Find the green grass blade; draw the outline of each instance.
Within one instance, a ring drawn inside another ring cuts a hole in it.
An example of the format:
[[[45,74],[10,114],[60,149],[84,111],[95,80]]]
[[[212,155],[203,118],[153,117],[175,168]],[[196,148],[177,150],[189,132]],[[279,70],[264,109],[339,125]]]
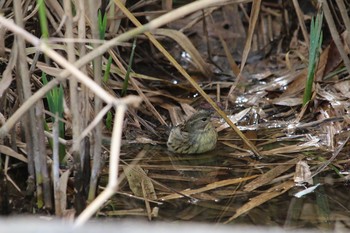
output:
[[[62,85],[59,86],[54,88],[46,94],[46,97],[49,109],[50,112],[55,115],[57,114],[60,118],[63,118],[64,109],[63,107],[63,103],[64,93]],[[64,122],[60,121],[59,122],[59,137],[64,138],[65,132],[65,126]],[[62,161],[65,155],[65,146],[60,144],[59,153],[60,157],[60,161]],[[43,72],[41,77],[42,79],[43,85],[47,85],[48,81],[45,73]],[[45,129],[48,130],[49,128],[47,122],[45,122]],[[51,118],[51,122],[55,122],[52,116]],[[52,144],[50,141],[50,146],[52,146]]]
[[[49,35],[48,30],[48,25],[46,16],[46,12],[45,1],[43,0],[37,0],[37,4],[39,7],[38,11],[39,13],[39,18],[42,35],[42,38],[47,39]]]
[[[323,13],[318,13],[316,20],[313,17],[311,22],[310,37],[309,59],[309,61],[307,77],[303,100],[303,105],[307,104],[311,99],[312,94],[312,90],[314,79],[316,69],[319,56],[319,53],[323,38],[323,34],[321,30],[322,29]]]
[[[108,82],[110,75],[110,70],[112,61],[112,57],[110,55],[109,57],[106,65],[105,74],[104,72],[103,82],[106,83]]]
[[[109,112],[108,110],[106,120],[106,128],[111,131],[112,129],[113,115],[110,110]]]
[[[105,34],[107,25],[107,15],[105,14],[104,13],[103,17],[100,9],[98,12],[98,18],[99,32],[100,38],[101,40],[105,38]]]
[[[55,93],[54,89],[53,89],[49,91],[46,95],[47,100],[50,112],[55,109],[54,97],[52,97],[56,94]],[[43,85],[46,85],[48,82],[46,75],[46,73],[42,72],[41,81],[42,79]]]
[[[126,95],[127,87],[128,89],[129,78],[132,67],[133,60],[136,46],[136,40],[135,38],[132,46],[132,49],[127,70],[123,84],[122,90],[121,92],[121,96],[125,96]]]

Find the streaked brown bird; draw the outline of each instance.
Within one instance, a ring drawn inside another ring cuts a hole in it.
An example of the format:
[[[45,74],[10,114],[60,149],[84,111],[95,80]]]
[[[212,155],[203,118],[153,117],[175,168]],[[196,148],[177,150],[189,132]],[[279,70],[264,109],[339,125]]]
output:
[[[171,131],[167,142],[167,146],[169,150],[176,153],[185,154],[197,154],[206,152],[214,149],[216,146],[218,135],[213,125],[210,120],[211,116],[211,112],[205,110],[201,110],[191,116],[184,124],[173,127]]]

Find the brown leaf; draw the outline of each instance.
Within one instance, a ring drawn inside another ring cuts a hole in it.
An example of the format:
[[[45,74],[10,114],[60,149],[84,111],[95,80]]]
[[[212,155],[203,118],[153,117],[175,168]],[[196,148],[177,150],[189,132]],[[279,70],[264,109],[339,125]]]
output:
[[[230,222],[235,219],[241,215],[258,206],[284,193],[293,187],[294,187],[294,182],[292,181],[287,181],[283,183],[282,183],[271,188],[265,192],[257,196],[252,198],[249,202],[246,203],[238,209],[234,215],[228,219],[225,223],[226,224]]]
[[[60,208],[60,213],[65,214],[71,213],[72,212],[66,209],[67,203],[67,187],[70,174],[70,170],[66,170],[61,176],[59,180],[59,186],[57,192],[59,193],[55,193],[55,203],[57,199],[57,206],[54,207],[59,208]]]
[[[157,199],[156,193],[152,182],[145,172],[139,165],[134,165],[136,166],[124,166],[123,168],[130,188],[134,195],[140,197],[144,197],[148,199],[153,200]]]
[[[253,2],[251,14],[249,20],[249,27],[246,42],[243,52],[241,64],[241,73],[243,69],[247,60],[249,52],[251,48],[251,45],[255,28],[258,18],[260,10],[261,0],[260,0],[253,1]]]
[[[297,74],[297,75],[294,81],[288,86],[286,90],[281,96],[286,97],[293,95],[299,94],[300,93],[304,90],[306,83],[308,68],[306,67],[300,72],[295,73]],[[317,69],[316,71],[314,80],[316,81],[320,81],[322,76],[323,76],[328,57],[329,47],[328,47],[321,53],[318,64],[316,68]]]
[[[237,178],[224,180],[211,183],[201,188],[195,189],[188,189],[181,191],[178,193],[168,195],[161,198],[160,199],[161,201],[175,199],[184,197],[186,194],[187,196],[191,195],[207,191],[230,185],[235,184],[241,183],[248,180],[255,178],[257,176],[253,175],[255,176],[251,176],[242,178]]]
[[[3,145],[0,145],[0,153],[4,154],[17,159],[26,163],[28,162],[27,158],[8,147]]]
[[[326,75],[333,71],[341,64],[342,60],[342,58],[341,58],[338,50],[333,41],[328,47],[329,49],[329,53],[326,66],[325,67],[325,75]]]
[[[158,29],[153,32],[154,34],[166,36],[171,38],[177,42],[184,50],[190,54],[191,58],[201,72],[201,73],[207,77],[212,77],[213,75],[208,65],[204,60],[199,52],[193,45],[191,41],[181,32],[176,30],[168,29]]]
[[[311,172],[309,166],[306,161],[299,161],[296,165],[296,170],[294,176],[294,181],[299,187],[299,185],[301,186],[305,184],[303,183],[309,183],[307,184],[313,185],[313,181],[311,177]]]
[[[4,72],[3,73],[2,78],[0,81],[0,98],[2,97],[4,93],[10,85],[12,81],[12,71],[16,63],[17,59],[17,47],[15,46],[13,46],[11,56]]]
[[[288,170],[292,167],[295,166],[296,163],[301,160],[304,156],[299,156],[299,157],[288,161],[281,165],[275,167],[269,171],[265,173],[249,183],[245,185],[243,190],[246,191],[252,191],[259,187],[260,187],[268,183],[278,176],[284,172]]]

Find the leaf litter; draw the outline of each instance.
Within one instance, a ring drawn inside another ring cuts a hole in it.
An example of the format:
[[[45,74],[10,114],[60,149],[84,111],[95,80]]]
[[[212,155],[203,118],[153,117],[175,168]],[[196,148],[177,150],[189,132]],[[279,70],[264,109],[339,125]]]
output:
[[[281,6],[276,3],[254,1],[254,3],[230,4],[197,12],[170,23],[166,29],[158,29],[137,39],[137,48],[127,93],[141,96],[144,101],[139,109],[130,109],[124,121],[122,157],[124,165],[120,167],[126,179],[120,179],[118,192],[97,214],[101,216],[145,216],[149,219],[206,221],[228,223],[253,223],[259,221],[251,216],[267,214],[272,223],[280,224],[291,219],[282,219],[280,211],[287,210],[293,195],[312,189],[305,197],[304,210],[307,214],[308,204],[318,206],[311,198],[319,191],[312,188],[312,179],[319,179],[315,187],[322,185],[324,193],[334,205],[328,208],[345,216],[350,210],[346,197],[333,194],[345,189],[349,178],[343,175],[349,170],[348,148],[349,100],[350,81],[334,43],[324,43],[317,67],[312,99],[307,106],[301,106],[307,72],[308,42],[300,38],[300,28],[285,13],[285,9],[303,14],[297,6]],[[180,124],[198,109],[214,109],[208,97],[243,132],[244,140],[216,113],[212,120],[219,133],[219,140],[215,151],[195,156],[172,154],[166,150],[165,144],[170,127]],[[7,178],[18,190],[25,189],[24,181],[15,175],[20,163],[25,166],[28,161],[23,139],[18,129],[12,132],[11,140],[0,140]],[[1,92],[1,115],[7,120],[18,104],[19,95],[11,80],[15,74],[13,66],[14,52],[10,57],[11,46],[1,38],[1,51],[5,53],[8,64],[4,65]],[[105,63],[110,55],[113,61],[109,80],[102,86],[114,97],[120,97],[128,64],[130,44],[124,44],[103,55]],[[53,78],[62,68],[48,63],[43,58],[36,62],[32,57],[34,47],[29,47],[27,62],[34,66],[32,90],[39,90],[42,86],[40,79],[42,70]],[[62,211],[66,202],[71,208],[74,202],[68,198],[75,195],[70,186],[69,169],[61,168],[61,191],[67,198],[60,198]],[[65,100],[67,104],[65,136],[61,140],[73,140],[68,90],[65,86]],[[50,5],[50,10],[60,12],[51,21],[57,35],[64,35],[62,28],[58,27],[62,10],[60,5]],[[119,29],[121,17],[109,18],[107,37],[112,38]],[[302,219],[302,226],[317,226],[318,217],[316,213],[310,220]],[[98,191],[103,190],[108,172],[103,166]],[[89,117],[96,115],[90,91],[88,98]],[[132,12],[124,12],[122,16],[137,24]],[[53,40],[52,47],[64,51],[65,47]],[[141,9],[147,16],[150,3],[146,3]],[[112,134],[103,128],[104,137],[108,138]],[[136,156],[140,150],[146,151],[141,158]],[[88,65],[85,72],[92,75],[93,71]],[[297,222],[305,213],[301,212],[294,224],[299,226]],[[77,51],[73,51],[78,57],[78,43],[74,43]],[[47,139],[47,153],[52,153]],[[140,6],[135,5],[130,9],[136,10]],[[107,66],[103,63],[102,68],[105,72]],[[290,25],[287,29],[282,25]],[[5,10],[5,16],[10,13]]]

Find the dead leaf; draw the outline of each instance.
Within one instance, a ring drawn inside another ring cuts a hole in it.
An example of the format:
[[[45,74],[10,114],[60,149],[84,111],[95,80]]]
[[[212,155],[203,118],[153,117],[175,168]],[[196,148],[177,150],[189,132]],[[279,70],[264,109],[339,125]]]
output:
[[[283,97],[273,99],[272,103],[276,105],[287,106],[297,106],[302,104],[302,97],[285,97],[281,96]]]
[[[251,198],[249,202],[245,203],[244,205],[237,209],[236,213],[225,222],[225,224],[226,224],[252,209],[280,195],[281,195],[290,189],[295,185],[293,181],[287,181],[285,182],[280,184],[273,187],[261,194],[255,197]]]
[[[70,172],[70,170],[66,170],[61,176],[59,180],[59,195],[60,193],[59,205],[63,213],[67,212],[67,188]]]
[[[211,183],[201,188],[195,189],[189,189],[183,190],[177,193],[168,195],[161,198],[159,199],[162,201],[174,199],[181,198],[185,196],[189,196],[195,194],[211,190],[230,185],[235,184],[241,183],[254,178],[258,176],[255,175],[253,176],[246,177],[242,178],[236,178],[224,180],[219,181]]]
[[[284,172],[288,170],[292,167],[299,161],[305,157],[303,156],[299,156],[299,157],[288,161],[281,165],[279,165],[270,170],[262,175],[261,175],[256,179],[245,185],[243,190],[246,191],[252,191],[259,187],[260,187],[268,183],[278,176]]]
[[[249,25],[248,32],[246,40],[246,43],[243,52],[241,64],[241,74],[242,72],[248,57],[249,52],[251,48],[251,45],[254,33],[260,10],[261,0],[260,0],[253,1],[253,2],[251,14],[249,20]]]
[[[134,165],[136,166],[124,166],[123,169],[125,174],[128,181],[129,186],[134,195],[140,197],[144,197],[148,199],[153,200],[157,199],[156,193],[151,179],[147,176],[146,172],[138,165]]]
[[[12,71],[16,63],[17,59],[17,47],[15,44],[12,49],[11,55],[8,63],[4,72],[3,73],[2,78],[0,81],[0,98],[2,97],[4,93],[10,85],[12,81]]]
[[[309,166],[306,161],[299,161],[296,165],[296,170],[294,176],[294,182],[295,182],[297,186],[303,186],[304,184],[305,183],[309,183],[307,184],[313,185],[313,181],[311,177],[311,172]]]
[[[168,29],[158,29],[153,32],[153,33],[157,35],[161,35],[169,37],[176,41],[186,52],[188,52],[191,57],[191,58],[196,65],[198,69],[202,72],[202,74],[209,78],[213,76],[213,74],[209,68],[208,64],[206,63],[199,52],[193,45],[191,41],[181,32],[176,30]]]
[[[17,159],[26,163],[28,162],[27,158],[8,147],[3,145],[0,145],[0,153],[2,153],[9,156]]]

